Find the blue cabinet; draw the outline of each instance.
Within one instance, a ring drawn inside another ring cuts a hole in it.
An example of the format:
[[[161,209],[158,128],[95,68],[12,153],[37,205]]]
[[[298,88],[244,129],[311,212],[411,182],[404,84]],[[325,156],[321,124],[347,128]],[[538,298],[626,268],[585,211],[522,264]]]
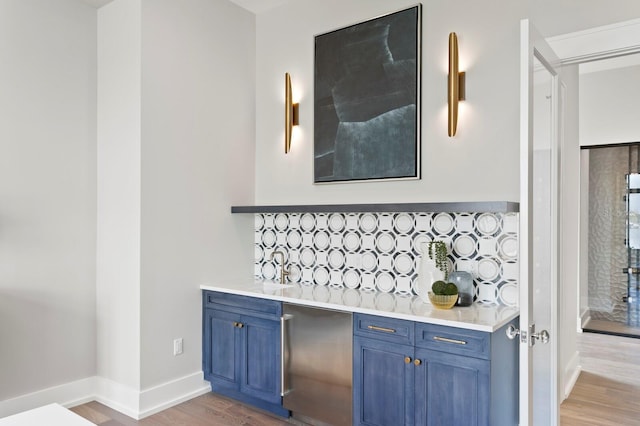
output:
[[[489,378],[489,361],[442,352],[422,350],[417,349],[415,358],[420,361],[420,365],[415,368],[416,380],[416,409],[416,425],[490,425],[489,408],[490,383]]]
[[[406,364],[405,359],[413,354],[413,347],[406,345],[390,345],[386,342],[373,339],[355,336],[354,341],[354,376],[353,384],[357,387],[353,395],[354,403],[354,423],[364,425],[387,425],[414,424],[414,366],[410,362]]]
[[[445,426],[484,425],[489,426],[516,425],[518,421],[518,370],[518,345],[506,339],[503,329],[491,333],[357,314],[354,319],[354,425],[402,425]]]
[[[215,292],[205,291],[203,296],[203,368],[205,379],[211,382],[213,391],[242,401],[288,418],[289,412],[282,407],[281,388],[280,320],[282,309],[280,302]]]

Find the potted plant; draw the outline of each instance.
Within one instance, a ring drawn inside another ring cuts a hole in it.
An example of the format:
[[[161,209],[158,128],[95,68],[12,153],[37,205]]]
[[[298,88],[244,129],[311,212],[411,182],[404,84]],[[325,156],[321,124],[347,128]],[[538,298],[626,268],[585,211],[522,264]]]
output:
[[[432,286],[434,282],[447,279],[448,273],[447,246],[443,241],[436,240],[429,242],[425,242],[420,245],[422,254],[419,267],[418,275],[418,279],[415,285],[415,293],[422,298],[425,302],[429,302],[428,294],[431,290]]]
[[[428,243],[428,254],[429,258],[435,262],[435,266],[444,273],[444,280],[448,279],[448,259],[447,254],[448,254],[446,245],[443,241],[435,240]]]

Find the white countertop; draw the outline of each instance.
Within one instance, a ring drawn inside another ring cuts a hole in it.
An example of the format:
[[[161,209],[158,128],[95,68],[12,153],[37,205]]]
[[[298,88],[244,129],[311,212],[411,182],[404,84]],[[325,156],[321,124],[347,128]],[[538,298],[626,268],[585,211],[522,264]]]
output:
[[[373,292],[356,289],[289,283],[283,289],[278,283],[271,281],[256,280],[252,282],[214,284],[201,284],[200,289],[261,298],[314,307],[375,315],[489,332],[494,332],[519,315],[518,308],[496,305],[488,305],[475,303],[468,307],[457,307],[447,310],[437,309],[417,296],[408,297],[389,293]]]

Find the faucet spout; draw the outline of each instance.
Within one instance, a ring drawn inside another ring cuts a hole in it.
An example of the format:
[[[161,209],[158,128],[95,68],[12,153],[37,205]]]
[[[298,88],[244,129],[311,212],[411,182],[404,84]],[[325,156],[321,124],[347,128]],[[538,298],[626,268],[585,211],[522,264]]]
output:
[[[279,250],[276,250],[271,253],[270,259],[273,261],[275,256],[279,254],[281,267],[280,268],[280,284],[285,284],[286,278],[290,273],[290,271],[286,270],[285,267],[285,257],[284,252]]]

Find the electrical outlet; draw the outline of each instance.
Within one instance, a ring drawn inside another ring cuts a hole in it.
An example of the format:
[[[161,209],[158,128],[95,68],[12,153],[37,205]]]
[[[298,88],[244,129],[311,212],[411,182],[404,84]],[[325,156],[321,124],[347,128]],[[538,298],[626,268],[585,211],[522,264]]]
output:
[[[173,341],[173,355],[175,356],[179,355],[183,353],[183,340],[182,338],[178,338]]]

